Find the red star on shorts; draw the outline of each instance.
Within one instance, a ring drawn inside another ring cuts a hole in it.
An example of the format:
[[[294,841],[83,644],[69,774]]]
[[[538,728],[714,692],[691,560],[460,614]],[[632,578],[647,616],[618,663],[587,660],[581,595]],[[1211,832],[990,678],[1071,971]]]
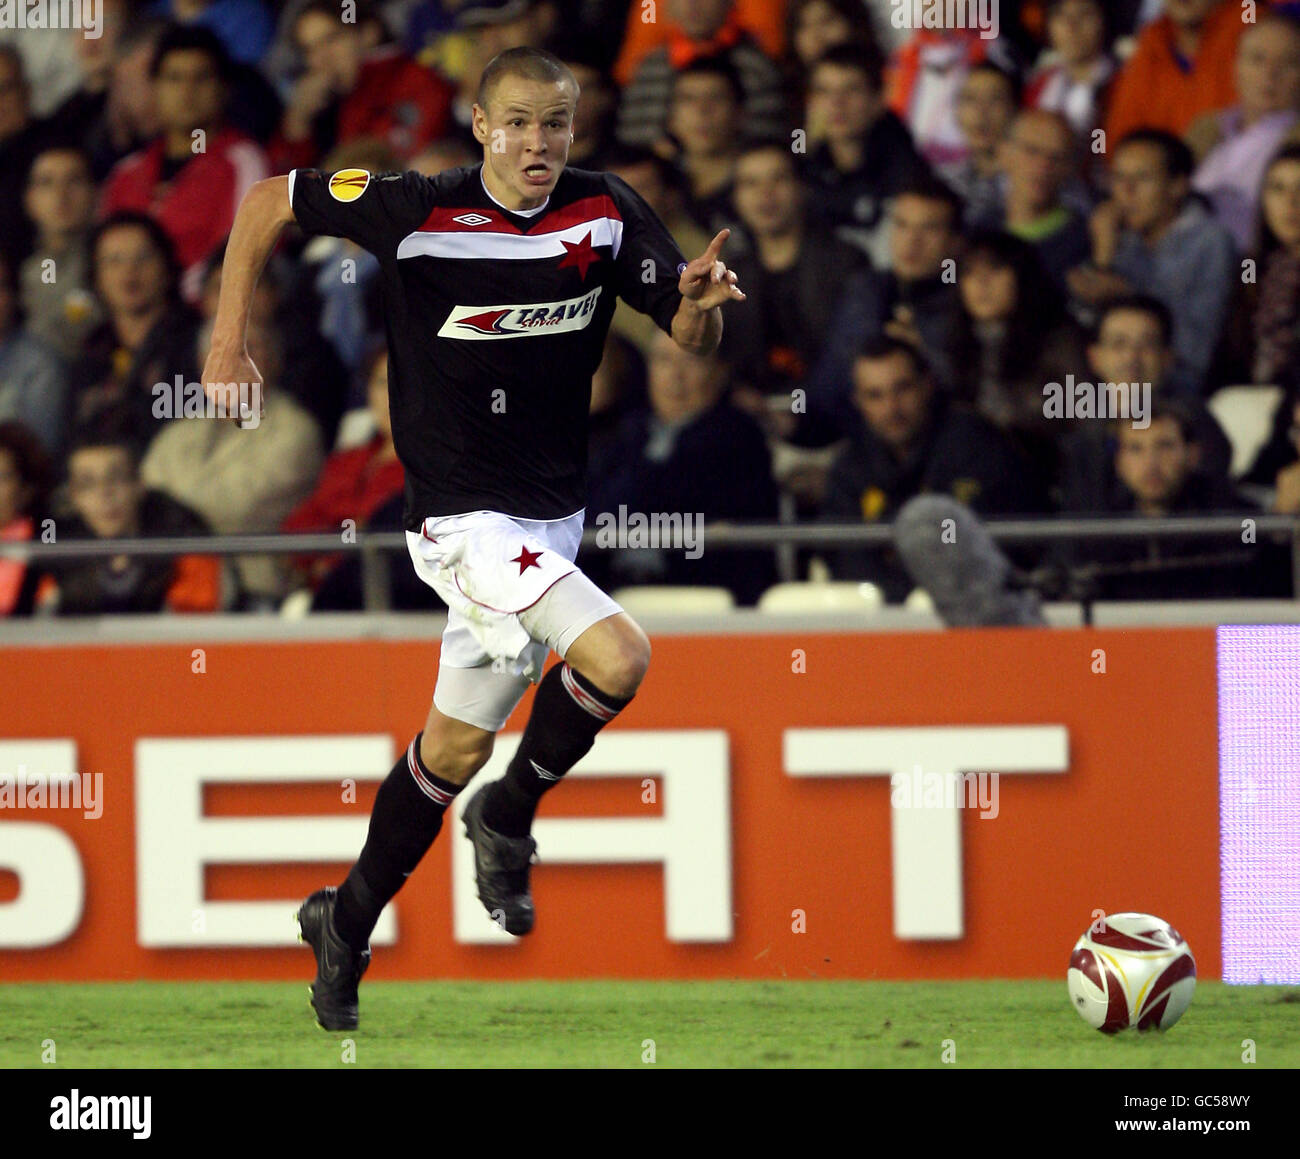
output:
[[[564,258],[559,263],[559,268],[574,266],[578,268],[581,276],[584,281],[589,267],[599,261],[600,257],[595,251],[591,243],[592,234],[590,230],[580,242],[572,243],[560,239],[566,251]]]
[[[540,551],[535,553],[529,551],[525,546],[521,546],[521,554],[510,561],[519,563],[520,567],[519,575],[522,575],[527,567],[536,567],[540,569],[540,565],[536,562],[540,555],[545,553]]]

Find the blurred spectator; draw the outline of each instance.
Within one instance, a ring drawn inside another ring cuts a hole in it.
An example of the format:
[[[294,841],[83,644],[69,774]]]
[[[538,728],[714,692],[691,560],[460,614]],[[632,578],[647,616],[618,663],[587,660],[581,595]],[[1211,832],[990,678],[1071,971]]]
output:
[[[735,220],[731,197],[736,155],[742,129],[743,95],[738,75],[723,59],[702,59],[684,67],[673,76],[666,128],[676,147],[676,163],[684,176],[686,190],[685,213],[711,236]]]
[[[365,444],[336,452],[329,456],[310,496],[296,507],[283,523],[282,530],[297,533],[320,532],[342,533],[344,521],[351,520],[354,529],[365,527],[373,511],[403,491],[404,474],[393,444],[389,409],[387,348],[382,346],[372,357],[367,377],[367,407],[374,424],[374,434]],[[310,572],[318,578],[334,564],[332,559],[317,557],[310,562]]]
[[[1017,115],[999,151],[999,165],[1004,178],[1004,192],[999,214],[991,219],[973,219],[979,225],[1002,228],[1033,246],[1046,273],[1061,293],[1067,292],[1067,273],[1088,259],[1091,249],[1087,223],[1077,208],[1066,202],[1066,188],[1075,171],[1076,141],[1068,123],[1059,114],[1030,109]]]
[[[921,28],[916,30],[891,57],[888,75],[888,106],[907,124],[920,151],[930,164],[937,167],[964,159],[968,148],[956,119],[957,100],[969,68],[987,59],[1014,75],[1018,73],[1017,61],[1007,39],[985,39],[976,28],[946,29]]]
[[[31,226],[22,210],[22,196],[31,162],[47,141],[47,135],[31,115],[29,85],[23,73],[22,58],[14,47],[0,45],[0,247],[13,263],[22,262],[30,251],[33,238]]]
[[[355,23],[341,23],[335,0],[311,0],[297,11],[292,24],[292,40],[305,68],[293,85],[281,124],[270,149],[276,172],[314,165],[337,145],[367,136],[381,139],[401,160],[411,157],[450,128],[453,90],[444,80],[387,42],[388,33],[369,0],[358,0]]]
[[[215,33],[232,59],[249,64],[257,64],[270,46],[274,30],[273,22],[261,0],[156,0],[152,9],[167,19],[186,26],[201,26]]]
[[[1160,130],[1137,130],[1121,142],[1114,155],[1111,199],[1097,208],[1090,221],[1092,259],[1069,274],[1070,291],[1083,305],[1095,307],[1113,297],[1140,291],[1158,298],[1173,314],[1176,361],[1169,386],[1181,395],[1194,397],[1202,392],[1227,319],[1237,258],[1231,236],[1189,192],[1193,165],[1191,152],[1180,139]]]
[[[141,213],[123,212],[97,224],[88,241],[91,266],[91,281],[105,318],[87,337],[73,373],[73,424],[79,426],[107,409],[126,411],[136,437],[145,445],[161,420],[171,419],[170,411],[155,412],[158,383],[170,388],[178,376],[184,384],[198,379],[200,366],[195,349],[197,317],[181,300],[178,287],[180,273],[170,238],[153,218]]]
[[[74,515],[59,522],[59,540],[206,536],[208,529],[199,515],[166,495],[147,488],[141,480],[137,445],[128,429],[116,423],[96,424],[75,434],[68,457],[68,493]],[[217,558],[194,555],[134,557],[125,554],[84,560],[53,560],[49,566],[51,577],[37,594],[41,610],[56,610],[60,615],[214,611],[224,607],[228,593]]]
[[[55,455],[61,447],[66,433],[68,401],[68,385],[65,367],[52,349],[30,333],[19,321],[18,290],[13,268],[7,258],[0,254],[0,420],[22,423],[39,438],[47,453]]]
[[[807,154],[802,175],[811,188],[810,213],[822,224],[871,252],[876,248],[876,234],[884,218],[888,200],[904,188],[928,175],[928,168],[915,149],[908,130],[884,102],[881,66],[873,51],[846,45],[832,48],[813,64],[808,75],[808,118],[821,137]]]
[[[1245,484],[1264,489],[1268,494],[1271,510],[1279,514],[1300,516],[1300,393],[1292,389],[1281,401],[1275,413],[1271,436],[1242,480]]]
[[[181,289],[189,301],[197,299],[204,262],[229,233],[238,205],[253,184],[269,175],[265,153],[247,136],[224,125],[223,116],[230,63],[220,42],[208,29],[176,27],[163,35],[156,48],[151,68],[155,108],[161,134],[146,148],[121,161],[107,178],[99,210],[104,218],[128,209],[152,215],[172,238],[182,270]]]
[[[1216,367],[1215,382],[1281,384],[1289,390],[1300,385],[1300,143],[1282,148],[1268,165],[1263,176],[1259,201],[1259,244],[1253,256],[1253,276],[1243,276],[1233,289],[1234,301]]]
[[[866,261],[857,249],[839,241],[822,226],[808,224],[805,206],[806,194],[798,179],[794,158],[785,140],[753,143],[742,148],[736,164],[735,207],[753,248],[736,256],[729,263],[746,295],[745,309],[733,312],[724,328],[720,354],[733,370],[732,401],[780,437],[790,437],[796,422],[792,396],[819,355],[838,300],[837,289]]]
[[[452,119],[456,132],[481,155],[481,150],[472,134],[472,108],[477,96],[479,79],[485,66],[498,53],[512,47],[541,47],[556,28],[558,18],[555,3],[536,0],[469,0],[457,8],[455,15],[456,37],[446,36],[421,58],[450,66],[448,73],[456,85],[452,106]],[[446,61],[448,46],[453,41],[459,42],[459,61]]]
[[[1172,343],[1173,323],[1171,312],[1157,299],[1141,295],[1115,299],[1103,308],[1087,350],[1088,367],[1097,386],[1123,391],[1132,416],[1141,417],[1133,406],[1141,404],[1144,391],[1153,405],[1173,400],[1169,382],[1175,359]],[[1099,418],[1078,419],[1061,437],[1060,503],[1065,510],[1104,513],[1114,490],[1114,435],[1111,424]],[[1216,478],[1226,478],[1232,451],[1226,435],[1201,401],[1184,398],[1182,405],[1194,427],[1201,472]],[[1075,380],[1085,380],[1081,372]]]
[[[661,140],[670,99],[675,94],[674,76],[697,61],[714,57],[725,61],[738,76],[744,101],[745,129],[757,135],[778,135],[785,131],[787,116],[780,70],[740,25],[731,0],[664,0],[668,15],[666,44],[645,55],[623,93],[619,111],[617,134],[623,144],[654,146]]]
[[[95,188],[88,155],[76,147],[54,146],[37,155],[31,168],[23,206],[38,231],[33,252],[20,269],[21,298],[28,330],[68,362],[80,355],[81,345],[90,330],[102,320],[91,286],[87,243],[93,220]]]
[[[644,199],[672,236],[683,254],[701,254],[713,237],[695,223],[685,212],[685,181],[683,175],[670,163],[650,150],[630,147],[618,147],[605,156],[605,169],[623,180]],[[648,357],[650,342],[659,329],[652,318],[637,311],[620,299],[616,308],[611,328],[612,332],[634,345],[643,359]],[[727,246],[728,263],[734,247]]]
[[[328,281],[317,270],[311,284],[302,284],[303,269],[287,264],[277,255],[265,266],[253,295],[249,321],[263,332],[276,334],[283,351],[280,361],[283,368],[278,384],[314,417],[325,446],[332,445],[344,411],[348,408],[351,371],[340,358],[335,343],[318,328],[336,324],[340,332],[352,322],[340,309],[322,311],[322,299],[313,286],[321,283],[343,287],[348,307],[355,307],[362,316],[358,328],[357,342],[372,342],[362,299],[378,286],[363,288],[344,281],[339,263],[335,261]],[[203,283],[200,307],[203,319],[209,322],[215,317],[223,274],[225,247],[211,258]],[[285,285],[286,272],[298,278],[298,283]],[[315,267],[306,267],[309,278]]]
[[[1106,513],[1154,517],[1257,511],[1220,476],[1199,472],[1200,449],[1196,424],[1184,408],[1173,402],[1156,402],[1146,423],[1116,420],[1113,481],[1104,509]],[[1066,552],[1075,564],[1085,561],[1120,571],[1098,577],[1095,597],[1108,600],[1215,599],[1263,595],[1270,569],[1264,565],[1263,547],[1244,548],[1234,538],[1127,539],[1108,541],[1084,541]],[[1122,565],[1131,565],[1134,570],[1125,575]]]
[[[481,151],[476,155],[469,145],[457,137],[447,137],[431,143],[410,160],[407,167],[426,176],[432,177],[448,169],[477,164],[481,159]]]
[[[29,100],[33,117],[46,118],[76,89],[80,78],[76,41],[99,38],[88,34],[95,29],[95,8],[77,6],[71,10],[72,21],[59,26],[59,16],[68,11],[66,6],[61,9],[55,4],[50,15],[37,10],[37,3],[27,3],[22,6],[32,10],[25,28],[20,16],[16,28],[12,8],[0,23],[0,51],[13,49],[21,58],[21,68],[29,87]],[[36,23],[44,15],[47,27]],[[52,15],[54,26],[49,26]]]
[[[1083,335],[1066,313],[1063,299],[1048,280],[1031,245],[1006,233],[992,232],[972,236],[960,263],[959,286],[966,322],[955,360],[959,375],[957,395],[1016,441],[1033,471],[1033,485],[1044,494],[1058,474],[1057,425],[1045,417],[1044,384],[1065,381],[1066,375],[1084,367],[1085,347]]]
[[[863,0],[790,0],[786,5],[784,45],[792,76],[792,85],[797,91],[807,87],[814,64],[832,49],[847,46],[856,49],[859,58],[867,54],[879,59],[881,52],[876,41],[872,19]]]
[[[989,225],[997,223],[1003,211],[1003,174],[1001,160],[1002,148],[1019,105],[1019,87],[1015,78],[990,61],[984,61],[968,70],[957,96],[956,119],[967,150],[965,158],[941,166],[940,176],[961,195],[965,203],[965,218],[968,222]]]
[[[630,84],[641,61],[655,50],[673,43],[670,23],[646,17],[649,10],[638,0],[632,0],[628,7],[622,41],[614,67],[614,78],[621,87]],[[753,38],[760,48],[773,59],[779,58],[785,48],[782,23],[784,0],[734,0],[734,15],[736,24]]]
[[[562,51],[556,52],[572,72],[580,87],[580,97],[575,111],[572,129],[574,137],[569,150],[568,165],[580,168],[597,168],[599,160],[612,144],[619,95],[610,75],[589,63]]]
[[[311,612],[358,612],[365,607],[364,582],[360,552],[345,554],[322,578],[311,599]],[[396,611],[445,612],[446,608],[442,600],[397,553],[389,553],[389,607]],[[384,503],[373,512],[366,526],[366,531],[372,533],[404,531],[404,496],[398,494]]]
[[[58,108],[49,121],[53,139],[76,143],[88,152],[95,180],[102,181],[116,163],[145,144],[157,131],[150,74],[154,50],[167,24],[158,19],[145,17],[130,18],[126,0],[102,0],[103,35],[99,38],[76,38],[81,65],[81,84]]]
[[[915,347],[894,337],[881,337],[864,344],[853,363],[854,403],[859,418],[848,445],[837,456],[831,468],[823,510],[824,519],[835,522],[888,523],[905,501],[925,491],[949,494],[981,515],[994,515],[1042,509],[1042,496],[1032,496],[1025,485],[1023,465],[1009,440],[988,421],[954,402],[939,388],[923,356]],[[834,578],[864,580],[877,584],[890,602],[901,601],[914,586],[892,546],[843,549],[832,554],[830,562]]]
[[[140,469],[144,481],[196,509],[219,535],[278,531],[291,512],[311,494],[324,460],[319,431],[311,416],[279,386],[283,368],[283,350],[274,330],[250,321],[247,340],[249,355],[263,377],[265,415],[255,427],[246,428],[225,419],[192,418],[172,422],[153,441]],[[242,585],[255,607],[270,606],[285,594],[286,578],[277,559],[245,556],[236,561]],[[211,325],[207,325],[201,343],[206,351]]]
[[[1283,142],[1297,140],[1300,117],[1300,24],[1291,19],[1266,14],[1259,24],[1247,29],[1239,40],[1236,64],[1237,104],[1200,118],[1188,130],[1187,139],[1199,161],[1191,186],[1208,198],[1220,223],[1230,231],[1239,251],[1247,252],[1255,243],[1258,224],[1256,214],[1264,170]]]
[[[1134,53],[1128,58],[1115,82],[1106,119],[1107,146],[1113,151],[1116,143],[1138,128],[1160,129],[1181,135],[1198,115],[1231,105],[1234,99],[1234,63],[1238,40],[1246,26],[1239,0],[1165,0],[1164,13],[1141,30]]]
[[[33,433],[19,423],[0,421],[0,542],[32,542],[42,533],[40,522],[47,513],[47,503],[53,480],[52,465]],[[43,570],[39,563],[0,556],[0,617],[31,615]]]
[[[1111,41],[1106,3],[1101,0],[1049,0],[1046,13],[1047,50],[1039,67],[1028,80],[1025,93],[1025,106],[1055,112],[1065,117],[1078,137],[1091,149],[1093,132],[1103,123],[1110,90],[1117,71],[1117,64],[1108,47]]]
[[[661,332],[653,341],[648,370],[650,408],[630,415],[602,462],[592,464],[587,522],[599,528],[601,518],[618,520],[621,506],[629,514],[698,517],[704,520],[775,521],[778,500],[765,439],[756,422],[725,400],[727,372],[716,356],[700,357],[684,351]],[[699,541],[700,552],[630,546],[584,558],[584,570],[589,566],[610,586],[638,583],[721,585],[730,588],[738,603],[752,604],[776,578],[774,554],[761,550],[709,550],[706,538]]]
[[[605,344],[601,362],[593,376],[588,421],[588,461],[605,463],[611,445],[617,442],[623,422],[631,412],[644,409],[647,404],[646,373],[646,357],[633,344],[617,335],[611,328]]]
[[[955,275],[960,243],[961,200],[944,184],[933,180],[906,187],[892,202],[889,214],[889,265],[883,272],[868,268],[855,273],[838,291],[841,297],[827,334],[824,350],[805,383],[809,413],[816,425],[827,421],[844,434],[860,421],[853,400],[852,374],[857,352],[870,340],[885,334],[925,350],[938,385],[950,391],[959,378],[953,357],[962,329],[962,311]]]

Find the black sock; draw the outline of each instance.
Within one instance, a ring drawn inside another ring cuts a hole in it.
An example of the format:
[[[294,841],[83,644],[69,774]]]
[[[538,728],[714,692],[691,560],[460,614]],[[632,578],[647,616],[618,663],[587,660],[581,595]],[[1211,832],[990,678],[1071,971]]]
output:
[[[483,821],[488,827],[508,837],[523,837],[530,831],[540,798],[591,749],[598,732],[633,699],[620,699],[602,691],[563,661],[551,668],[539,685],[523,737],[503,779],[493,785],[483,807]]]
[[[338,933],[355,951],[364,949],[384,906],[395,896],[439,834],[446,807],[463,787],[434,776],[424,766],[419,755],[420,733],[396,764],[377,792],[365,845],[358,860],[339,889],[333,922]]]

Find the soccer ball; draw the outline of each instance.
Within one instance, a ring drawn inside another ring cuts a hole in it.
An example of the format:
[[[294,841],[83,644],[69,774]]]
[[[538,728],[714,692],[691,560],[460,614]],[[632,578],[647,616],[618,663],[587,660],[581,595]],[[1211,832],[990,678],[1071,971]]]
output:
[[[1132,1026],[1139,1030],[1168,1029],[1176,1023],[1189,1006],[1195,987],[1195,962],[1188,944],[1172,926],[1155,916],[1136,912],[1107,915],[1087,930],[1074,946],[1066,978],[1072,1006],[1089,1025],[1109,1035]]]

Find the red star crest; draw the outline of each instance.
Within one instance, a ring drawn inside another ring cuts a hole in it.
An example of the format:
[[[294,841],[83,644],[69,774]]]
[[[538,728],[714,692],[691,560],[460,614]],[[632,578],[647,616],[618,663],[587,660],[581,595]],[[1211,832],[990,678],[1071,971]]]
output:
[[[519,574],[522,575],[527,567],[536,567],[540,569],[540,565],[536,562],[544,552],[530,552],[526,546],[521,546],[521,554],[510,561],[517,562],[520,566]]]
[[[575,266],[579,269],[580,275],[584,282],[589,267],[599,261],[600,257],[595,251],[591,243],[592,235],[590,229],[585,237],[577,243],[572,243],[561,239],[561,243],[565,249],[566,253],[559,263],[559,268]]]

